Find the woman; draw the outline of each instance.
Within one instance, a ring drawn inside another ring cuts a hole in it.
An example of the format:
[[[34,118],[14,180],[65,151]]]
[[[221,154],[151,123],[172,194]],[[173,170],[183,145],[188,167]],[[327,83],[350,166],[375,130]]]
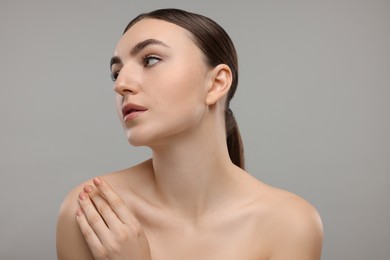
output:
[[[110,65],[116,94],[118,113],[130,143],[135,146],[149,146],[153,153],[153,158],[131,168],[105,175],[82,184],[69,193],[60,210],[57,232],[57,247],[58,259],[216,259],[320,259],[322,240],[322,225],[318,213],[310,204],[293,194],[265,185],[244,171],[243,151],[239,130],[228,104],[236,91],[238,78],[236,53],[230,38],[222,28],[213,21],[203,16],[175,9],[162,9],[136,17],[127,27],[116,48]]]

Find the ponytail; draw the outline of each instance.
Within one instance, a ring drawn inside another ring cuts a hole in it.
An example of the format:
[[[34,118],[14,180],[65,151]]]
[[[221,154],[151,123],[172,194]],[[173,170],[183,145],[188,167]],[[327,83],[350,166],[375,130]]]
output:
[[[243,143],[241,137],[238,125],[231,109],[227,107],[225,115],[226,129],[226,133],[227,145],[230,158],[233,163],[237,166],[245,170],[244,151]]]

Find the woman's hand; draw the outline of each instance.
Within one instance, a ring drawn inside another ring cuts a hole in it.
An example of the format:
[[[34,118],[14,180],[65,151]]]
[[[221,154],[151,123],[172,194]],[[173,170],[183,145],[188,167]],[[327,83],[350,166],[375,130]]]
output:
[[[89,185],[85,186],[83,191],[79,194],[79,201],[80,209],[76,212],[77,221],[84,237],[93,255],[96,260],[143,260],[151,259],[149,244],[145,235],[139,222],[132,214],[126,206],[124,202],[112,189],[107,183],[97,178],[93,180],[95,186]]]

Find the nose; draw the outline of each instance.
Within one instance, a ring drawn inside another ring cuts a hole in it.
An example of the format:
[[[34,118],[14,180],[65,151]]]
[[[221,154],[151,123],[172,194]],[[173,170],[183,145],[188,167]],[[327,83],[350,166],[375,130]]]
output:
[[[137,81],[134,77],[130,76],[133,74],[124,66],[119,73],[115,81],[114,87],[114,91],[123,96],[130,94],[136,94],[138,91],[138,86]]]

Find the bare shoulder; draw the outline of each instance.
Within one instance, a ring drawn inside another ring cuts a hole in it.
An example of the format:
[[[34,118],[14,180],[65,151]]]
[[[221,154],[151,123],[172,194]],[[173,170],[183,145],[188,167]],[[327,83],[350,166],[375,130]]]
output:
[[[79,193],[82,191],[84,186],[88,184],[93,185],[92,180],[88,180],[73,188],[66,196],[63,201],[60,208],[57,223],[56,245],[57,247],[57,256],[59,260],[82,260],[93,259],[93,258],[80,230],[76,220],[76,212],[79,207],[78,200]],[[136,175],[128,174],[134,172],[139,172],[139,168],[146,167],[144,166],[145,162],[131,168],[120,171],[110,173],[100,176],[102,178],[113,187],[117,192],[125,189],[124,184],[129,183],[124,179],[131,178],[135,179],[134,183],[138,182]]]
[[[77,223],[76,218],[76,212],[79,207],[78,204],[78,195],[86,184],[92,184],[92,181],[86,181],[73,189],[68,193],[63,202],[60,209],[57,221],[57,229],[56,238],[57,256],[58,260],[64,260],[93,259],[89,249],[82,235]]]
[[[261,201],[267,205],[266,222],[268,226],[267,230],[267,234],[269,238],[271,255],[269,259],[298,259],[303,260],[308,259],[312,260],[316,259],[320,259],[322,249],[323,231],[322,221],[318,212],[311,204],[302,198],[290,192],[271,187],[265,185],[263,195],[266,199]]]

